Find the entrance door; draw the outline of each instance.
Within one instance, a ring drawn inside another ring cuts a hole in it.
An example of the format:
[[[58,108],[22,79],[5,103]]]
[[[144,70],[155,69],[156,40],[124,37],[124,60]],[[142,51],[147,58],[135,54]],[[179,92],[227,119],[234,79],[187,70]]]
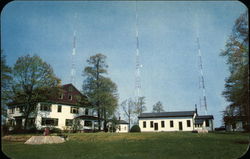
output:
[[[179,130],[183,130],[182,123],[183,122],[179,122]]]
[[[158,130],[158,123],[154,123],[154,130]]]
[[[16,127],[21,128],[22,126],[22,119],[18,118],[16,120]]]

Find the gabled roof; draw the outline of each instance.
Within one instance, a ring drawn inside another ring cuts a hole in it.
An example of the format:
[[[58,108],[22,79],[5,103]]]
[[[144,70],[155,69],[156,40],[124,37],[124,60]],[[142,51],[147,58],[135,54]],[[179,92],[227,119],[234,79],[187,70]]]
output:
[[[137,117],[139,118],[153,118],[168,117],[190,117],[188,116],[192,117],[195,113],[195,111],[178,111],[174,112],[168,112],[152,113],[142,113],[142,114]]]
[[[58,97],[51,97],[49,101],[59,103],[61,104],[76,105],[78,104],[79,98],[86,98],[87,100],[87,97],[80,92],[74,85],[70,83],[71,84],[62,85],[61,89],[62,89],[63,98],[62,99]],[[69,96],[72,96],[72,99],[69,99]]]
[[[62,99],[57,96],[50,97],[47,101],[39,101],[42,102],[47,102],[51,103],[60,104],[70,105],[79,106],[79,98],[86,98],[84,99],[88,100],[87,96],[83,95],[74,85],[70,83],[71,84],[66,84],[61,86],[61,94],[63,94],[63,98]],[[8,103],[8,106],[14,106],[23,104],[24,103],[10,102],[12,103]],[[72,99],[69,99],[70,94],[72,97]]]
[[[214,119],[213,116],[214,115],[203,115],[201,116],[199,115],[194,118],[199,119]]]
[[[119,122],[118,120],[119,124],[130,124],[124,120],[119,120]]]
[[[204,115],[200,116],[196,116],[195,119],[195,124],[203,124],[203,122],[207,119],[214,119],[213,116],[214,115]]]

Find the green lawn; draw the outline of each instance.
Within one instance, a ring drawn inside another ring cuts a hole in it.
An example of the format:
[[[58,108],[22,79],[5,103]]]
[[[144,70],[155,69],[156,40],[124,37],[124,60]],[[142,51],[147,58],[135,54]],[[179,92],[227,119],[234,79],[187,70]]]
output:
[[[15,142],[5,138],[2,142],[2,151],[11,158],[16,159],[72,159],[76,158],[93,159],[97,159],[101,158],[108,159],[120,159],[124,158],[144,159],[179,158],[224,158],[231,159],[238,158],[247,151],[249,140],[249,134],[245,133],[217,133],[199,134],[188,132],[177,132],[165,133],[129,133],[125,134],[111,133],[85,133],[69,134],[69,140],[62,144],[30,145],[25,145],[21,138],[25,141],[30,136],[17,135],[13,137],[19,137],[19,140]]]

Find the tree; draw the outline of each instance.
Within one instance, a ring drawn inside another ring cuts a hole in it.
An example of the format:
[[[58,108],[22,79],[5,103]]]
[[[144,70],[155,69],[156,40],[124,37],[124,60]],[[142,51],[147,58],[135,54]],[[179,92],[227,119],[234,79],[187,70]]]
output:
[[[153,105],[153,109],[152,112],[157,112],[157,113],[165,111],[164,110],[162,103],[159,101],[157,103]]]
[[[9,66],[8,67],[6,63],[5,56],[3,54],[3,50],[1,50],[1,110],[2,114],[1,114],[4,120],[7,117],[6,104],[9,100],[9,96],[11,85],[12,76],[11,75],[11,68]]]
[[[146,111],[145,101],[145,97],[143,96],[144,97],[139,97],[137,101],[135,103],[135,109],[134,113],[138,115],[139,115],[145,111]]]
[[[125,100],[121,103],[121,106],[124,112],[128,119],[129,126],[128,126],[130,130],[130,128],[132,115],[134,114],[135,102],[130,98]]]
[[[235,24],[233,28],[232,33],[227,42],[225,48],[221,53],[221,56],[227,57],[227,63],[229,66],[230,75],[225,81],[225,89],[222,94],[230,104],[231,108],[235,107],[237,111],[237,116],[245,116],[248,118],[245,121],[249,130],[250,130],[250,117],[249,100],[248,95],[249,97],[249,69],[248,71],[249,65],[249,43],[248,22],[248,11],[241,15],[237,20],[236,18]]]
[[[60,81],[55,75],[51,66],[45,62],[38,56],[34,55],[34,56],[27,55],[25,56],[19,57],[14,66],[12,74],[13,78],[12,91],[13,92],[12,101],[15,104],[21,103],[23,106],[23,114],[25,119],[24,128],[26,130],[28,119],[31,113],[35,113],[36,107],[39,102],[48,100],[49,98],[58,94],[58,88]]]
[[[99,132],[101,129],[101,117],[105,118],[104,119],[104,128],[106,131],[106,124],[108,116],[111,116],[114,112],[117,107],[118,97],[116,84],[110,79],[104,76],[107,72],[108,65],[106,63],[106,56],[101,54],[97,54],[93,56],[92,56],[87,60],[88,66],[84,68],[83,75],[86,78],[83,82],[83,92],[89,97],[90,101],[95,107],[97,111],[98,119],[98,126]]]

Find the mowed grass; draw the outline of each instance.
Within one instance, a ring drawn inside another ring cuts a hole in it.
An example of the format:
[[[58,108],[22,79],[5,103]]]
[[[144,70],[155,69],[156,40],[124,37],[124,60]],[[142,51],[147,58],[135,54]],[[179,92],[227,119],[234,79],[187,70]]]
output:
[[[230,159],[238,158],[246,152],[249,144],[249,134],[245,133],[217,133],[199,134],[188,132],[163,132],[159,133],[83,133],[69,134],[69,140],[64,143],[60,144],[30,145],[23,144],[28,136],[25,136],[21,142],[21,135],[15,135],[14,137],[19,137],[19,141],[15,142],[5,138],[2,142],[2,151],[9,157],[15,159],[74,159],[78,158],[87,159],[122,159],[126,158],[133,159],[150,159],[193,158],[225,158]]]

